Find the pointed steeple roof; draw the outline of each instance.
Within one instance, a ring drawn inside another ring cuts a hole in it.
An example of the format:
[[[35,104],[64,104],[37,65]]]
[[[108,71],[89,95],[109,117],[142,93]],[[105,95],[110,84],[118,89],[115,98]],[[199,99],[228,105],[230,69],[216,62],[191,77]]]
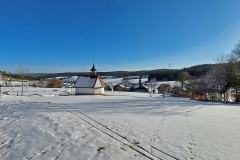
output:
[[[92,69],[89,71],[94,72],[96,72],[98,70],[95,68],[95,64],[93,64]]]

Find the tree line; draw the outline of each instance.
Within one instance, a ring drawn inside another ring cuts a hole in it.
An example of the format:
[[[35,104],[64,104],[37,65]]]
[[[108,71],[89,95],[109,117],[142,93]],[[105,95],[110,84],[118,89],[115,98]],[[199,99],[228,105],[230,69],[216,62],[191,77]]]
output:
[[[203,65],[198,65],[187,68],[179,69],[172,69],[158,70],[150,72],[149,76],[149,80],[154,78],[159,81],[176,81],[182,78],[182,74],[188,74],[188,77],[194,78],[198,78],[204,75],[216,65],[217,64],[201,64]]]
[[[196,92],[198,92],[202,94],[206,94],[207,93],[211,95],[211,100],[219,100],[219,96],[221,101],[228,102],[233,100],[231,100],[233,97],[235,102],[240,102],[240,49],[240,42],[239,42],[230,54],[220,57],[216,66],[210,70],[208,70],[210,71],[199,79],[194,81],[193,80],[192,90]]]
[[[231,102],[240,102],[240,41],[235,47],[232,52],[217,59],[217,64],[210,66],[205,66],[207,70],[198,71],[193,68],[190,73],[188,69],[184,69],[176,73],[177,79],[181,84],[182,91],[185,91],[186,95],[191,96],[191,98],[196,99],[216,101]],[[197,76],[193,73],[197,73],[198,72]]]

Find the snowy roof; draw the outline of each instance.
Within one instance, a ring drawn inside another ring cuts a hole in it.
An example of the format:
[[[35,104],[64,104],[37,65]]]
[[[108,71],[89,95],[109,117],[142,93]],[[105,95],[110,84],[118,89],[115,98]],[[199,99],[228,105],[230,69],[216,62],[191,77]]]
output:
[[[81,88],[94,88],[96,84],[97,80],[98,82],[98,79],[101,85],[101,87],[104,87],[104,85],[100,77],[101,76],[95,75],[90,75],[88,76],[79,76],[74,85],[74,87]]]
[[[123,88],[127,88],[127,87],[123,85],[118,84],[113,87],[119,86]]]
[[[79,76],[74,86],[77,87],[92,88],[94,87],[96,82],[96,78],[95,77],[91,78],[93,77]]]
[[[78,78],[78,76],[74,76],[70,77],[65,77],[64,81],[76,81]]]

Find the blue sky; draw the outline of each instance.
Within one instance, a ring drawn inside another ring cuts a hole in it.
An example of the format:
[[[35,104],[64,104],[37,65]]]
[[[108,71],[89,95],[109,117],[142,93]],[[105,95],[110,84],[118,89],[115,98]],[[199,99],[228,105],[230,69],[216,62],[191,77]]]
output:
[[[240,0],[131,0],[26,0],[0,0],[0,70],[14,71],[17,66],[22,65],[26,67],[32,72],[54,72],[77,71],[87,71],[91,66],[93,56],[97,67],[100,71],[121,70],[134,70],[164,68],[168,68],[169,62],[173,68],[180,68],[203,63],[213,63],[219,55],[229,53],[240,39],[240,13],[239,8],[240,4]]]

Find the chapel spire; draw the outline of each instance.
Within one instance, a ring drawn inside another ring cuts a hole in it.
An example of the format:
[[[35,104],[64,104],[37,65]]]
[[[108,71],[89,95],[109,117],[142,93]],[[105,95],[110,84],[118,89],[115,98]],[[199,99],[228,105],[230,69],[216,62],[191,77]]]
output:
[[[94,62],[92,68],[90,71],[94,74],[96,74],[97,69],[96,68]]]

